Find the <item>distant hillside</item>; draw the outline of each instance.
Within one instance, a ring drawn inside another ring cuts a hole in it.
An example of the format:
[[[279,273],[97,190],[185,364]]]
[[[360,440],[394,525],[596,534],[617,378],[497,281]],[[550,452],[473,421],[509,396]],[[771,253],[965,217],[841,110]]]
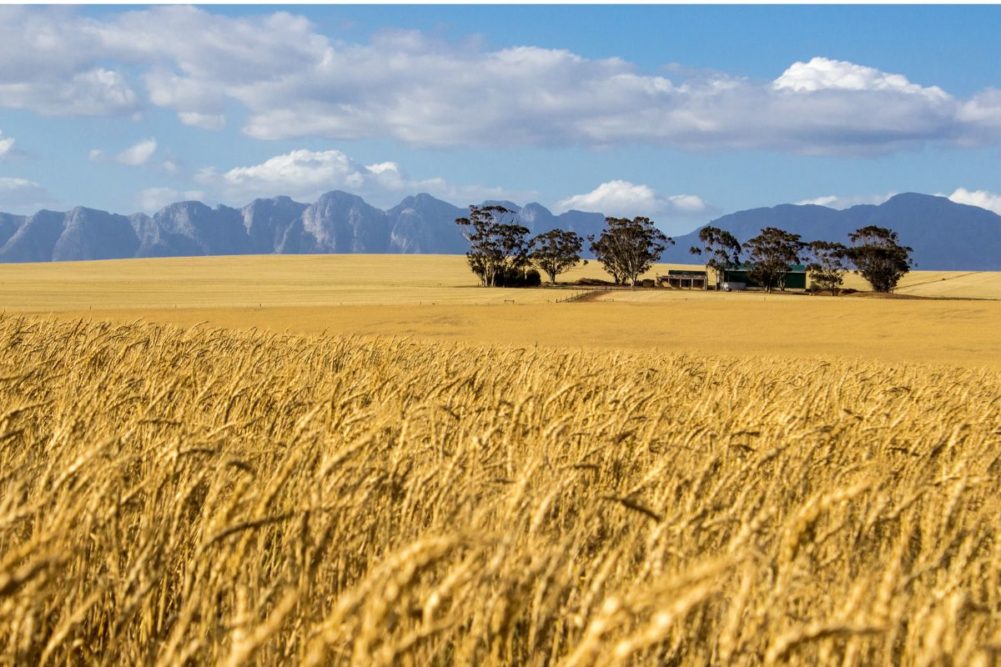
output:
[[[312,204],[298,203],[287,197],[255,200],[241,209],[219,206],[212,208],[196,200],[171,204],[151,216],[139,213],[128,217],[81,207],[65,212],[42,211],[27,217],[0,213],[0,262],[39,262],[144,257],[256,254],[349,253],[392,253],[463,254],[469,247],[454,219],[469,212],[424,193],[408,197],[386,212],[370,205],[358,196],[335,190],[325,194]],[[521,208],[511,204],[519,219],[533,234],[558,228],[576,231],[584,235],[600,233],[605,220],[601,214],[572,211],[556,216],[539,204],[533,203]]]
[[[469,247],[453,220],[468,211],[426,194],[412,195],[386,211],[373,207],[356,195],[333,190],[309,205],[284,197],[256,200],[241,209],[219,206],[212,208],[195,201],[173,203],[151,216],[138,214],[127,217],[80,207],[67,212],[41,211],[29,217],[0,213],[0,262],[37,262],[120,258],[249,254],[360,253],[461,254]],[[912,193],[897,195],[881,205],[861,205],[841,211],[814,205],[786,205],[748,210],[726,215],[712,222],[746,241],[767,226],[776,226],[801,235],[806,241],[820,239],[847,242],[850,231],[872,224],[893,228],[913,250],[917,268],[928,270],[1001,270],[1001,216],[980,208],[955,203],[946,198]],[[584,236],[600,233],[604,223],[603,214],[570,211],[557,216],[536,202],[520,207],[510,202],[501,203],[517,211],[518,220],[535,234],[557,228],[576,231]],[[665,252],[664,262],[693,263],[689,248],[697,243],[697,231],[676,238],[676,245]]]
[[[731,231],[742,243],[755,235],[764,227],[773,226],[801,235],[804,241],[827,240],[848,243],[848,233],[867,225],[878,225],[896,230],[903,244],[912,247],[916,268],[924,270],[1001,270],[1001,216],[985,209],[956,203],[944,197],[909,193],[897,195],[880,205],[859,205],[841,211],[814,205],[785,205],[747,210],[723,216],[709,224]],[[696,232],[674,238],[677,244],[664,253],[664,262],[693,262],[689,247],[699,244]]]

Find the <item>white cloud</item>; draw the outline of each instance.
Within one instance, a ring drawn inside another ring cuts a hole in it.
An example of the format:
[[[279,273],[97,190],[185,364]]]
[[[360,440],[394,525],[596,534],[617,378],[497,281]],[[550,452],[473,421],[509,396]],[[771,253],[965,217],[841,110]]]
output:
[[[138,103],[138,96],[118,69],[107,63],[111,56],[94,36],[90,27],[93,22],[81,19],[65,8],[40,9],[3,5],[0,9],[0,73],[0,107],[31,110],[46,115],[88,115],[127,114],[134,111]]]
[[[36,182],[21,178],[13,177],[0,177],[0,210],[5,212],[26,213],[33,213],[39,208],[53,203],[53,198],[45,188]]]
[[[322,34],[307,19],[285,12],[232,17],[193,7],[162,6],[82,18],[66,8],[13,8],[0,10],[0,106],[31,109],[43,113],[134,113],[143,103],[132,86],[144,88],[150,104],[173,110],[182,123],[213,130],[224,126],[229,108],[245,111],[244,132],[259,139],[329,138],[334,139],[391,138],[416,147],[645,144],[692,150],[761,149],[806,153],[869,154],[916,148],[936,141],[980,146],[1001,142],[1001,91],[989,89],[962,100],[939,88],[865,65],[819,57],[792,64],[772,81],[755,81],[726,74],[675,69],[671,78],[643,71],[621,58],[591,59],[566,50],[524,46],[490,50],[477,42],[447,43],[416,31],[385,32],[366,42],[335,41]]]
[[[123,151],[116,156],[116,161],[127,166],[140,166],[146,164],[155,152],[157,148],[157,142],[155,138],[150,138],[139,142]]]
[[[14,150],[15,139],[11,137],[4,137],[2,131],[0,131],[0,160],[13,154]]]
[[[387,135],[417,146],[582,144],[594,147],[636,142],[688,149],[763,148],[808,153],[875,153],[955,138],[964,131],[956,119],[957,102],[938,88],[923,88],[900,76],[858,66],[864,80],[855,84],[847,74],[841,79],[808,81],[803,72],[785,72],[777,82],[754,82],[718,74],[700,74],[681,81],[639,73],[634,65],[618,59],[590,60],[567,51],[525,47],[488,52],[455,49],[410,35],[406,40],[389,38],[380,43],[330,51],[322,66],[286,77],[283,84],[243,88],[241,101],[251,112],[244,131],[261,139],[280,139],[304,135],[346,139]]]
[[[971,191],[964,188],[960,187],[947,197],[954,202],[975,206],[989,210],[1001,215],[1001,194],[998,194],[984,190],[977,190]]]
[[[338,150],[314,151],[302,149],[275,156],[255,165],[235,167],[223,172],[215,168],[202,169],[195,178],[223,199],[235,203],[244,203],[252,198],[282,195],[309,201],[330,190],[343,189],[362,196],[377,206],[393,206],[403,196],[421,192],[456,201],[477,201],[485,199],[508,197],[529,198],[536,193],[510,192],[500,188],[451,184],[440,178],[412,179],[396,162],[383,162],[365,166]]]
[[[603,213],[611,216],[626,217],[645,216],[653,218],[660,216],[674,221],[691,218],[704,219],[716,211],[697,195],[683,194],[664,197],[658,194],[648,185],[639,185],[623,180],[613,180],[600,184],[590,192],[571,196],[558,202],[554,207],[554,211],[578,210]]]
[[[633,217],[637,215],[651,215],[660,209],[662,201],[650,186],[636,184],[621,180],[614,180],[600,184],[590,192],[571,196],[558,202],[555,211],[577,210],[606,213],[608,215]]]
[[[195,112],[178,112],[178,118],[183,124],[209,130],[218,130],[223,129],[226,125],[226,117],[222,114],[207,114]]]
[[[324,191],[341,188],[357,191],[363,189],[367,181],[376,176],[341,152],[334,150],[316,152],[302,149],[276,156],[256,165],[233,168],[223,173],[210,169],[202,170],[198,177],[201,182],[215,186],[229,195],[247,198],[283,194],[294,196],[312,198]]]
[[[168,187],[152,187],[141,190],[136,199],[141,211],[148,213],[153,213],[172,203],[181,201],[202,200],[206,199],[205,192],[198,190],[182,191]]]
[[[698,213],[700,214],[706,212],[708,208],[706,202],[696,195],[690,195],[684,194],[682,195],[675,195],[668,197],[668,201],[671,207],[679,212]]]
[[[796,62],[772,83],[775,90],[786,90],[798,92],[813,92],[826,90],[877,91],[888,91],[909,94],[918,94],[937,99],[945,99],[949,97],[939,87],[923,87],[910,82],[904,75],[887,73],[874,68],[848,62],[819,57],[814,57],[808,63]]]
[[[158,146],[157,139],[151,138],[142,140],[114,155],[109,155],[105,150],[98,148],[91,149],[88,153],[88,158],[91,162],[104,164],[112,161],[127,166],[137,167],[149,164],[157,150]],[[180,167],[175,160],[167,158],[150,166],[168,174],[175,175],[180,171]]]
[[[801,205],[814,205],[823,206],[839,210],[849,208],[853,206],[867,204],[878,205],[885,202],[894,196],[897,192],[889,192],[884,194],[860,195],[850,196],[832,195],[828,195],[811,198],[798,201],[796,204]]]
[[[19,72],[6,62],[0,78],[0,107],[32,110],[44,115],[61,116],[126,114],[133,113],[138,104],[137,95],[120,72],[100,67],[96,67],[68,72],[33,72],[29,69]],[[0,29],[0,42],[4,42],[4,33],[12,27],[17,30],[17,22]],[[4,61],[3,49],[0,49],[0,61]],[[0,26],[5,22],[0,13]]]
[[[963,124],[964,132],[958,139],[961,144],[969,146],[978,146],[995,141],[1001,134],[1001,89],[991,88],[980,92],[961,104],[958,114],[958,119]]]
[[[378,175],[383,174],[398,174],[400,171],[399,165],[394,162],[385,162],[365,166],[367,171]]]
[[[798,205],[813,205],[839,209],[842,208],[846,208],[846,206],[842,204],[842,198],[836,195],[827,195],[823,196],[801,200],[795,203]]]

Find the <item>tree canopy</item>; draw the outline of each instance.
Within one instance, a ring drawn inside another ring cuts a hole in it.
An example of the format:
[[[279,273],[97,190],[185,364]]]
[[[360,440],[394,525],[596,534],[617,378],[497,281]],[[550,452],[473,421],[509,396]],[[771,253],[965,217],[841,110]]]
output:
[[[517,274],[523,274],[528,264],[532,245],[528,237],[529,229],[512,221],[514,212],[500,205],[488,205],[482,206],[470,205],[470,216],[457,218],[456,223],[465,229],[463,233],[471,245],[466,254],[470,267],[480,279],[483,286],[492,287],[511,283]]]
[[[550,283],[555,283],[557,276],[581,262],[581,252],[583,245],[583,238],[575,232],[558,229],[553,230],[538,235],[532,240],[533,248],[530,258],[535,265],[547,275]]]
[[[606,271],[612,275],[616,284],[628,283],[634,287],[639,276],[649,270],[660,258],[665,249],[675,242],[656,227],[653,221],[646,217],[624,218],[606,217],[606,226],[597,239],[589,237],[591,249]]]
[[[702,246],[692,246],[689,251],[692,255],[705,256],[707,268],[713,272],[716,279],[717,290],[724,283],[725,271],[737,268],[740,264],[740,258],[742,249],[741,244],[733,234],[725,230],[708,225],[699,230],[699,239]]]
[[[855,266],[855,270],[868,282],[876,292],[888,293],[894,289],[903,275],[909,271],[912,265],[910,255],[912,248],[900,245],[897,233],[889,229],[873,225],[870,225],[859,229],[849,235],[852,246],[847,249],[847,256]]]
[[[793,265],[798,264],[800,260],[799,256],[805,244],[801,240],[800,235],[773,227],[764,227],[759,235],[747,241],[744,245],[751,266],[749,274],[752,279],[769,291],[777,287],[784,289],[786,276],[791,270]]]
[[[846,246],[840,243],[820,240],[811,242],[806,246],[810,256],[810,260],[806,267],[812,284],[822,290],[829,290],[833,296],[843,283],[843,277],[848,268],[848,250]]]

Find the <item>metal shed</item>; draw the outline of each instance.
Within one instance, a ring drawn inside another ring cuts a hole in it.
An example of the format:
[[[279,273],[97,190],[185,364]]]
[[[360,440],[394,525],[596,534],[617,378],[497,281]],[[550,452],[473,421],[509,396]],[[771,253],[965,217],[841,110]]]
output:
[[[743,264],[738,269],[728,270],[725,271],[724,282],[735,283],[742,283],[749,287],[753,287],[757,288],[762,287],[751,278],[750,272],[753,267],[747,264]],[[785,276],[785,289],[801,289],[805,290],[807,285],[807,275],[805,265],[793,265],[791,269]]]

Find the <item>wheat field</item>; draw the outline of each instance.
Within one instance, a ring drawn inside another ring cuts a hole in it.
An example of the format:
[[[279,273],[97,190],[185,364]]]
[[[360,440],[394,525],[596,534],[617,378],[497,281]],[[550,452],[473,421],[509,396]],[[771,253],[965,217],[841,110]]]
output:
[[[134,310],[302,307],[455,305],[548,304],[568,296],[567,290],[539,289],[481,289],[463,256],[405,255],[346,255],[283,255],[192,257],[14,264],[0,264],[0,308],[8,312],[47,312],[120,309]],[[1001,272],[944,272],[914,271],[904,276],[898,292],[915,296],[1001,299]],[[688,291],[656,290],[643,297],[667,301],[705,297],[741,299],[744,295],[722,295]],[[611,279],[596,261],[591,261],[560,276],[559,281],[567,283],[583,278]],[[698,265],[658,264],[642,277],[651,279],[672,269],[704,269]],[[856,289],[868,289],[858,275],[847,274],[844,286]]]
[[[996,370],[901,364],[484,346],[397,339],[374,340],[4,315],[0,325],[0,664],[688,665],[992,665],[1001,647],[1001,541],[996,483],[1001,467],[1001,374]]]
[[[985,299],[994,293],[1001,297],[1001,274],[983,273],[962,276],[943,272],[917,272],[907,275],[900,292],[911,295],[934,290],[971,298],[956,300],[837,298],[784,294],[726,293],[662,289],[613,290],[587,303],[561,303],[586,292],[571,287],[528,289],[485,289],[478,286],[463,257],[330,255],[190,258],[0,265],[0,312],[36,313],[71,320],[80,318],[127,323],[138,319],[182,326],[203,325],[220,328],[367,337],[406,336],[427,341],[464,342],[483,345],[545,346],[571,349],[588,348],[749,357],[810,358],[1001,367],[1001,301]],[[566,275],[565,280],[605,275],[593,261]],[[651,273],[664,273],[670,265],[658,265]]]

